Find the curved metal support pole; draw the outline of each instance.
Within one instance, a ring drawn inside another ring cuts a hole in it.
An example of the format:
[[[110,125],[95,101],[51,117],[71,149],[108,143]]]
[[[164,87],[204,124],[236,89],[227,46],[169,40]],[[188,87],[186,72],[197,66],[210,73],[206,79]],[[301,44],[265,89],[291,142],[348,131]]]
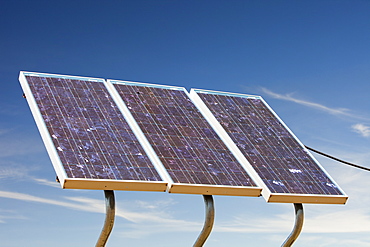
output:
[[[205,204],[205,222],[202,230],[195,243],[192,247],[202,247],[206,241],[212,230],[214,222],[214,218],[215,212],[214,207],[214,203],[212,195],[203,195],[204,200]]]
[[[283,247],[289,247],[293,244],[300,234],[303,226],[304,218],[303,205],[300,203],[294,203],[296,217],[295,220],[295,224],[293,229],[291,233],[285,241],[282,246]]]
[[[115,217],[115,202],[114,191],[110,190],[104,190],[106,206],[106,216],[103,228],[96,244],[96,247],[103,247],[105,246],[111,232],[113,228]]]

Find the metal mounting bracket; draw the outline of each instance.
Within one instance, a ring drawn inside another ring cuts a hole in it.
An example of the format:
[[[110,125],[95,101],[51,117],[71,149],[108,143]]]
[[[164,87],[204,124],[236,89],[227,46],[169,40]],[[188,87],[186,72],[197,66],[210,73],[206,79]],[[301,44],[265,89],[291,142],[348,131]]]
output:
[[[293,245],[293,244],[300,234],[303,226],[304,218],[303,206],[302,203],[294,203],[296,219],[295,217],[295,224],[291,233],[282,245],[282,247],[289,247]]]
[[[96,247],[105,247],[107,241],[112,230],[114,225],[115,215],[115,202],[114,191],[112,190],[104,190],[106,207],[106,216],[103,228],[96,244]]]
[[[203,228],[201,232],[193,246],[194,247],[202,247],[206,241],[212,230],[214,222],[215,211],[214,208],[214,203],[212,195],[203,195],[203,197],[205,204],[205,220]]]

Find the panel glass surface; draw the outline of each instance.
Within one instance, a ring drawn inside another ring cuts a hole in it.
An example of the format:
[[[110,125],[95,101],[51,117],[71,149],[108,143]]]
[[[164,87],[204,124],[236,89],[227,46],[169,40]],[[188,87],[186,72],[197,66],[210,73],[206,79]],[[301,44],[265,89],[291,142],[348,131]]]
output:
[[[91,179],[127,180],[152,181],[163,181],[159,175],[128,125],[123,116],[108,93],[103,81],[92,81],[81,79],[74,79],[58,77],[25,76],[34,97],[51,138],[58,153],[60,160],[68,178]]]
[[[321,195],[344,195],[338,187],[327,175],[296,139],[288,130],[264,102],[261,98],[236,96],[224,94],[196,92],[203,101],[249,162],[272,193],[310,194]]]
[[[186,91],[160,87],[143,86],[142,84],[113,83],[115,87],[164,166],[174,183],[210,185],[241,186],[256,186],[253,181],[218,136],[188,97]]]

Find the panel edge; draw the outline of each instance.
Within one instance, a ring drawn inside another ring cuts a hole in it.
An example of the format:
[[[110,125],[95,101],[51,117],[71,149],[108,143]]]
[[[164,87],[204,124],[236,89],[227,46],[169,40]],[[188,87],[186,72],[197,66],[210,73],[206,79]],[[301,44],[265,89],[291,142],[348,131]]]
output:
[[[175,183],[170,186],[169,193],[187,194],[191,194],[214,195],[237,196],[260,197],[262,188],[258,187],[236,186],[230,187],[232,186],[210,185],[199,185],[185,184]]]

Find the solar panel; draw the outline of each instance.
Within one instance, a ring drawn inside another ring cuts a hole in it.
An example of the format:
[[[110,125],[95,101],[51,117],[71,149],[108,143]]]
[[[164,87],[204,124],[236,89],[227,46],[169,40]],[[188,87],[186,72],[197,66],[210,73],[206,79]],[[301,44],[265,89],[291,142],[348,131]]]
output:
[[[168,192],[175,193],[207,194],[220,195],[231,195],[260,196],[261,190],[252,179],[209,124],[188,96],[187,92],[184,88],[113,80],[108,80],[122,99],[122,111],[129,111],[148,142],[147,148],[151,148],[158,162],[162,163],[172,181]]]
[[[224,141],[229,144],[237,157],[244,156],[245,160],[255,171],[250,173],[263,187],[262,193],[267,201],[272,202],[315,203],[344,204],[348,198],[345,194],[308,151],[260,96],[253,96],[247,95],[196,89],[192,89],[190,95],[219,134],[224,137]]]
[[[86,189],[126,190],[165,191],[168,183],[164,181],[146,153],[106,88],[104,79],[35,73],[29,72],[20,72],[20,81],[33,115],[61,184],[63,188]]]

